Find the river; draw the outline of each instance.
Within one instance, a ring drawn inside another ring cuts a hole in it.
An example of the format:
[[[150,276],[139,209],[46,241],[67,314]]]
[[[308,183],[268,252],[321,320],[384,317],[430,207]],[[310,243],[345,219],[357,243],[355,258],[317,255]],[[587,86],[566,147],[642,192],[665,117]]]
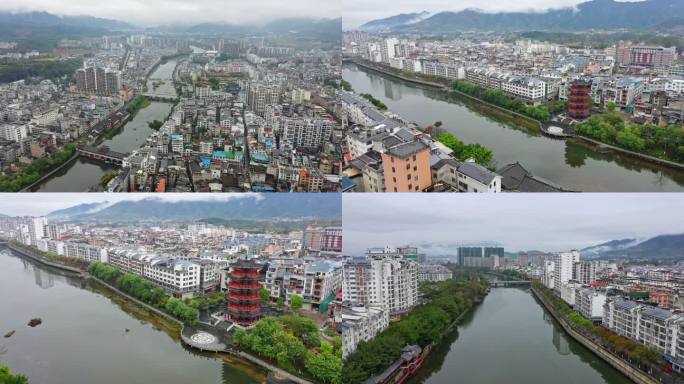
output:
[[[391,111],[422,126],[427,126],[441,120],[443,129],[455,135],[467,143],[479,143],[493,150],[497,168],[518,161],[533,174],[570,189],[581,191],[628,192],[663,192],[684,191],[684,171],[653,165],[626,155],[613,152],[604,153],[596,151],[593,146],[575,140],[567,141],[549,138],[538,132],[493,119],[473,110],[459,101],[433,89],[381,75],[350,64],[343,67],[343,78],[351,84],[356,93],[369,93],[386,104]]]
[[[111,137],[104,139],[99,145],[107,146],[114,151],[127,153],[142,146],[153,131],[147,123],[154,120],[164,121],[171,110],[173,103],[153,101],[149,106],[139,111],[134,118],[114,132],[110,133]],[[114,166],[106,165],[83,158],[79,158],[69,165],[58,172],[52,177],[32,190],[39,192],[82,192],[94,185],[98,184],[100,179],[107,171],[114,170]],[[173,71],[176,65],[177,60],[170,60],[160,65],[150,76],[148,81],[149,93],[162,96],[175,96],[175,91],[172,78]],[[153,90],[153,79],[165,82]]]
[[[484,383],[529,384],[629,384],[631,381],[564,333],[560,327],[532,296],[529,288],[493,288],[482,304],[469,314],[458,327],[433,349],[424,366],[408,383],[449,384],[456,382],[473,384]]]
[[[195,353],[182,346],[173,334],[160,329],[163,325],[143,311],[124,302],[118,296],[107,294],[97,287],[81,278],[21,258],[4,246],[0,248],[0,335],[16,329],[11,338],[0,338],[0,363],[10,366],[13,371],[27,375],[30,383],[109,384],[129,383],[202,384],[250,384],[264,382],[266,374],[251,366],[241,363],[225,363],[220,360]],[[28,320],[39,316],[44,323],[34,328],[27,326]]]

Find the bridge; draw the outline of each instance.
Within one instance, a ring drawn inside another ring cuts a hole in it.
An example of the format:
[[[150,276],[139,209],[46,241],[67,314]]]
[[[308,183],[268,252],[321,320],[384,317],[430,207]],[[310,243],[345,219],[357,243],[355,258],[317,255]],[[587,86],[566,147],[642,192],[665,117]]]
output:
[[[107,146],[97,147],[83,145],[78,147],[78,151],[79,155],[90,159],[102,162],[109,164],[123,165],[123,159],[129,155],[126,154],[110,150]]]
[[[170,102],[174,102],[177,98],[177,95],[164,95],[149,93],[144,93],[143,96],[150,101]]]
[[[531,280],[493,280],[489,283],[491,287],[497,287],[518,286],[531,285]]]

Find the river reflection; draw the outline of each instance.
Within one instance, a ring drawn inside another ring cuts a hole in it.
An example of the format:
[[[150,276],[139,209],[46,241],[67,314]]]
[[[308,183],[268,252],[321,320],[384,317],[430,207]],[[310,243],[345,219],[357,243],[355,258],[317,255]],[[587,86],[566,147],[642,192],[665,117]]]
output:
[[[224,363],[214,355],[202,355],[186,349],[169,333],[164,324],[155,322],[145,310],[135,307],[77,276],[39,265],[13,254],[9,249],[0,247],[0,335],[15,330],[13,337],[0,339],[0,362],[9,366],[15,371],[27,375],[30,383],[109,384],[129,383],[204,384],[260,383],[266,379],[262,371],[242,363]],[[28,327],[26,322],[35,317],[40,317],[44,323],[34,328]]]
[[[472,384],[498,383],[517,384],[543,383],[566,384],[628,384],[629,380],[565,334],[559,326],[534,299],[528,289],[518,288],[495,288],[476,309],[466,316],[462,324],[433,349],[421,370],[408,383],[444,384],[457,382]]]

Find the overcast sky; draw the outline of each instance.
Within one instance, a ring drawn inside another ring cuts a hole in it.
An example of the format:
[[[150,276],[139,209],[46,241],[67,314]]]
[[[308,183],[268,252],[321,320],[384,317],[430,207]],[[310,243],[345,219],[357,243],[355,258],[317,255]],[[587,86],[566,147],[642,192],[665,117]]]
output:
[[[343,28],[348,29],[355,28],[366,22],[403,13],[412,13],[426,11],[433,13],[444,11],[459,11],[470,8],[491,12],[512,11],[543,11],[556,8],[571,7],[588,0],[514,0],[510,1],[494,0],[426,0],[421,1],[411,0],[343,0],[344,4],[343,13]]]
[[[143,26],[165,25],[174,23],[191,24],[201,22],[223,22],[231,24],[262,24],[276,19],[294,17],[325,18],[340,18],[341,12],[342,0],[173,0],[0,0],[0,11],[44,11],[61,15],[87,15],[120,20]]]
[[[663,234],[684,233],[684,194],[653,193],[649,194],[606,193],[592,194],[585,193],[569,194],[438,194],[358,194],[343,194],[343,246],[346,255],[360,255],[369,247],[412,245],[421,247],[421,251],[430,255],[455,254],[455,247],[486,242],[498,243],[510,251],[533,250],[560,251],[600,244],[607,241],[626,238],[645,238]]]
[[[242,193],[230,194],[232,193],[216,194],[178,193],[160,194],[148,193],[124,194],[120,193],[5,193],[0,195],[0,213],[11,216],[35,216],[46,215],[53,211],[66,208],[85,203],[105,202],[114,203],[126,200],[132,201],[147,198],[159,198],[168,201],[193,200],[221,200],[225,201],[237,198],[260,198],[259,194]]]

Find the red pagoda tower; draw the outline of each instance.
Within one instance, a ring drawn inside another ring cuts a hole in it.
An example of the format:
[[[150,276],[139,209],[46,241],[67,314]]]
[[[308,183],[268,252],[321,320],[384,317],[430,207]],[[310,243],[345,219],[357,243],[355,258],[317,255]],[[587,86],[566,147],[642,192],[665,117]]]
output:
[[[589,104],[591,84],[588,80],[579,79],[573,81],[570,87],[568,98],[568,114],[570,118],[577,120],[583,120],[590,116]]]
[[[261,316],[260,295],[259,293],[261,286],[258,280],[260,267],[251,260],[239,260],[231,266],[231,271],[229,275],[228,292],[227,319],[242,326],[249,326],[256,322]]]

